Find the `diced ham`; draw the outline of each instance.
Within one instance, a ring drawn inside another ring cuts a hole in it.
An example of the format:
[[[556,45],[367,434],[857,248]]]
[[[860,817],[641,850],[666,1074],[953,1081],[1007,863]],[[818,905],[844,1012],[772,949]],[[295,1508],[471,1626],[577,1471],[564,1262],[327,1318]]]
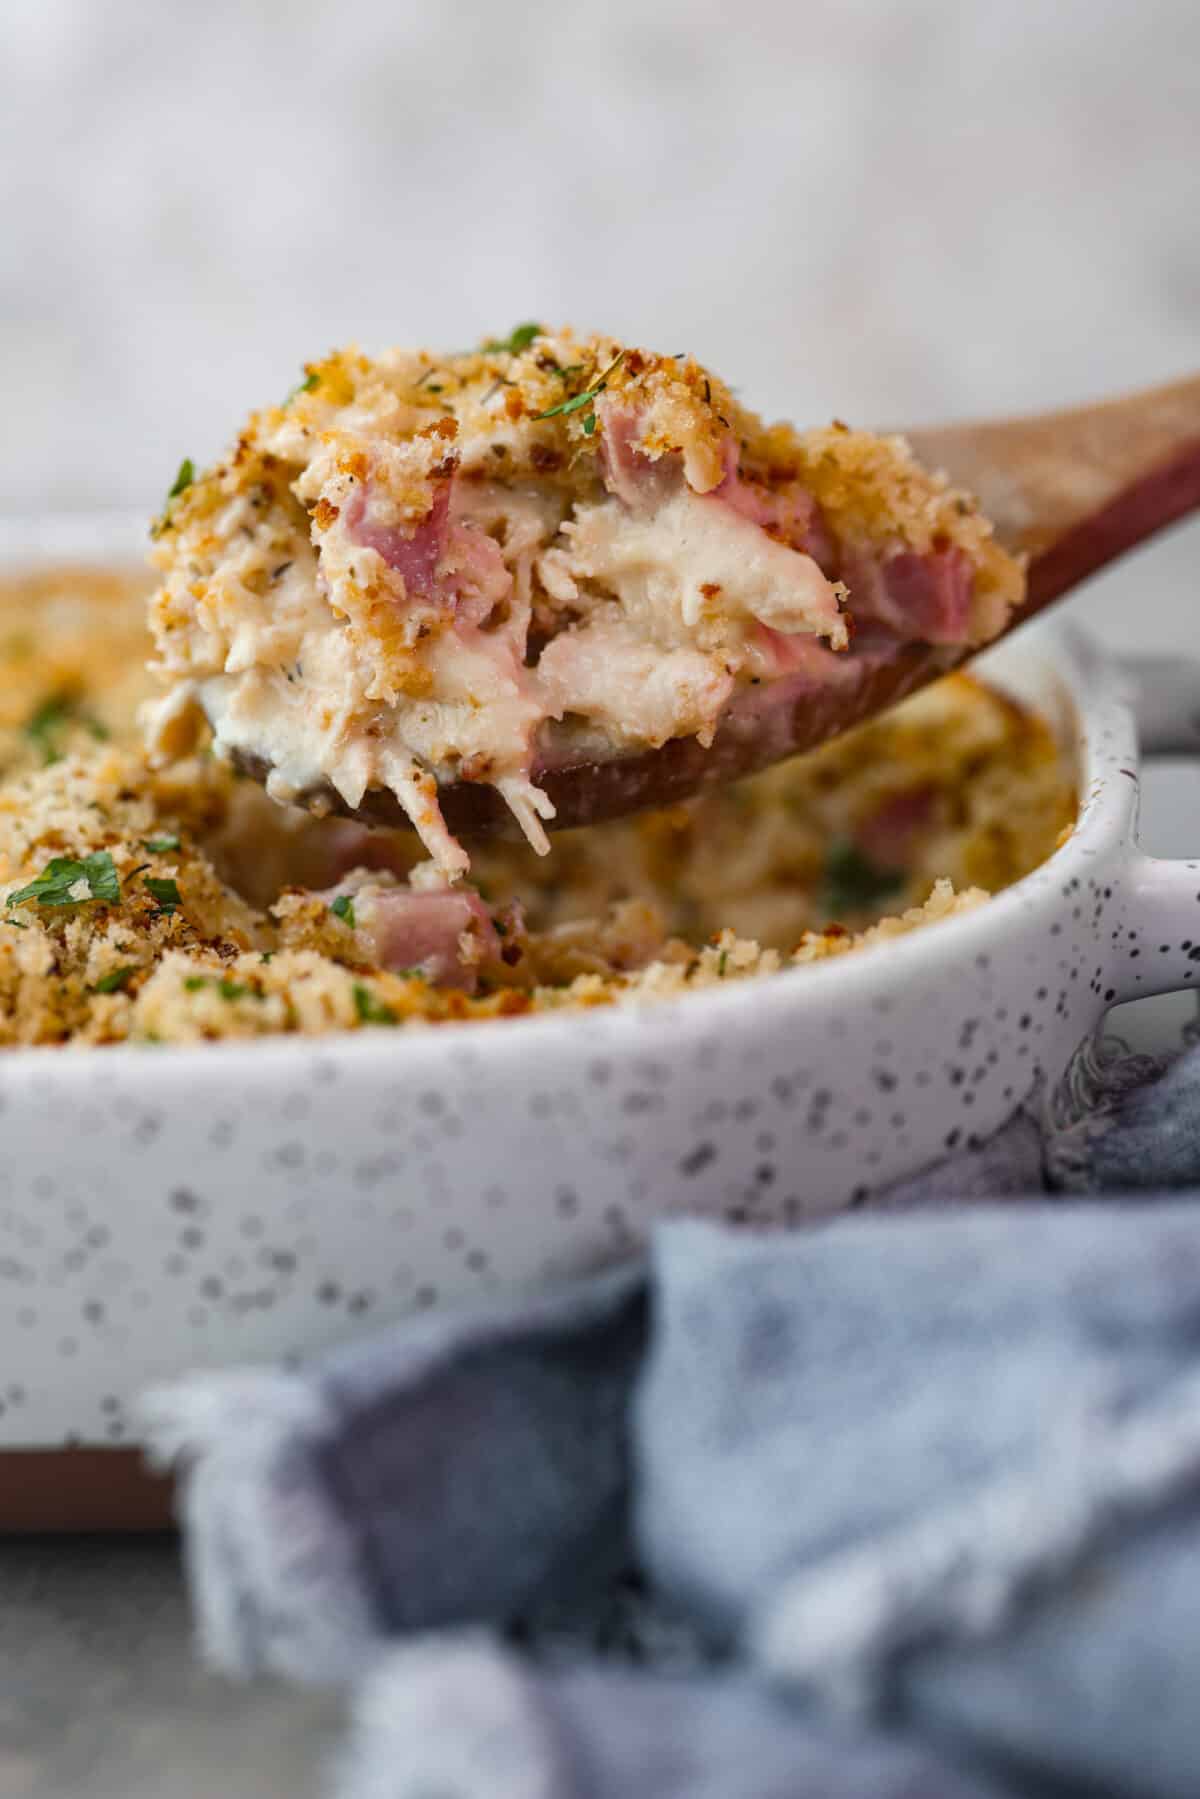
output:
[[[905,868],[921,835],[933,824],[937,808],[938,791],[932,784],[922,784],[891,794],[857,825],[854,834],[856,845],[874,864],[888,870]]]
[[[731,435],[725,447],[726,475],[711,497],[757,525],[770,536],[812,557],[831,579],[837,572],[837,549],[817,502],[797,480],[775,487],[747,480],[740,473],[738,448]]]
[[[345,508],[343,516],[347,535],[358,545],[375,551],[403,580],[406,592],[411,597],[431,599],[436,597],[438,568],[446,549],[449,525],[450,481],[446,479],[435,483],[434,499],[429,514],[410,530],[394,525],[384,525],[370,518],[369,487],[360,486]]]
[[[641,425],[641,417],[636,411],[618,406],[610,401],[600,401],[596,408],[600,423],[600,465],[607,488],[632,510],[658,505],[683,480],[683,458],[679,452],[670,452],[653,459],[636,447]]]
[[[934,644],[959,644],[968,639],[974,571],[964,550],[954,547],[922,554],[906,552],[889,559],[884,566],[884,577],[889,597],[908,634],[918,640]]]
[[[452,606],[456,616],[469,623],[482,623],[511,591],[513,578],[504,563],[500,547],[488,534],[469,522],[450,521],[453,477],[444,477],[434,482],[434,500],[428,515],[411,530],[375,522],[370,515],[370,484],[360,487],[345,509],[345,528],[352,541],[376,552],[402,578],[407,598]]]
[[[445,592],[454,599],[456,615],[467,623],[481,625],[512,592],[513,578],[506,566],[499,544],[484,531],[469,523],[455,523],[450,526],[447,546],[440,574]]]
[[[903,639],[932,644],[961,644],[969,638],[974,571],[964,550],[953,548],[923,552],[903,551],[882,561],[860,551],[847,551],[842,558],[842,577],[849,589],[848,608],[855,621],[880,625]]]
[[[739,470],[740,452],[732,432],[723,444],[724,477],[705,497],[726,506],[786,546],[812,556],[828,576],[835,572],[836,549],[816,501],[797,480],[775,488],[744,479]],[[607,488],[633,510],[658,505],[683,481],[683,456],[678,451],[651,458],[637,447],[641,422],[637,411],[602,402],[598,406],[601,423],[601,464]]]
[[[392,972],[417,967],[436,985],[475,991],[479,962],[499,956],[500,944],[491,916],[478,893],[465,889],[440,888],[418,892],[408,888],[367,889],[355,899],[356,927],[374,961]]]

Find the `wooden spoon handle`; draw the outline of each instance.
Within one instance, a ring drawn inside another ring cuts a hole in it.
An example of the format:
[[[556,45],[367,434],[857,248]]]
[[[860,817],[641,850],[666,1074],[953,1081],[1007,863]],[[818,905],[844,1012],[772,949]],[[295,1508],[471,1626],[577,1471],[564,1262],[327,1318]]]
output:
[[[1200,375],[1110,401],[1066,411],[1005,420],[919,429],[906,434],[924,464],[945,470],[955,483],[975,492],[1006,548],[1029,556],[1028,596],[1020,618],[1028,617],[1108,563],[1200,505],[1200,379]]]

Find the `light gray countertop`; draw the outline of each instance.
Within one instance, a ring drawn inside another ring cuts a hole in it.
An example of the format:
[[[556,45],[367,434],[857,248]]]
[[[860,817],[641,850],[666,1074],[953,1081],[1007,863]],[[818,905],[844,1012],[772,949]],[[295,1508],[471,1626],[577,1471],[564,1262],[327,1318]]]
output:
[[[333,1698],[264,1682],[241,1688],[205,1672],[192,1652],[177,1544],[167,1539],[35,1539],[0,1542],[0,1799],[222,1799],[306,1798],[323,1793],[328,1760],[337,1740],[341,1708]]]

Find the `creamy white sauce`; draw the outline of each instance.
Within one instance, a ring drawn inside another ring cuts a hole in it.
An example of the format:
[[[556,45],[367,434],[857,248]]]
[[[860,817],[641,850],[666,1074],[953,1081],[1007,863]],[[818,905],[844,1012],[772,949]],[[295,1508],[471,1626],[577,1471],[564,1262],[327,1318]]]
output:
[[[462,767],[500,791],[534,848],[545,854],[552,804],[530,778],[541,723],[570,714],[621,745],[658,745],[683,734],[709,742],[741,668],[754,661],[759,625],[840,647],[847,641],[835,591],[812,559],[777,542],[723,503],[681,485],[653,509],[631,509],[614,497],[583,507],[563,524],[561,500],[527,489],[477,482],[455,488],[452,517],[458,525],[489,533],[502,548],[489,581],[506,567],[513,582],[497,628],[480,628],[463,609],[420,641],[426,695],[398,692],[382,659],[347,624],[353,590],[386,592],[398,579],[376,550],[356,543],[340,520],[322,536],[319,558],[307,543],[266,583],[267,545],[244,531],[251,515],[233,505],[225,522],[235,532],[220,578],[195,605],[194,631],[221,650],[216,673],[179,685],[150,726],[160,748],[177,740],[197,699],[211,723],[218,754],[256,758],[269,766],[268,791],[283,802],[305,798],[329,784],[352,810],[374,787],[392,790],[444,875],[461,876],[470,859],[447,830],[437,802],[436,782],[456,779]],[[535,669],[524,666],[532,566],[536,562],[546,591],[572,607],[572,621],[548,642]]]

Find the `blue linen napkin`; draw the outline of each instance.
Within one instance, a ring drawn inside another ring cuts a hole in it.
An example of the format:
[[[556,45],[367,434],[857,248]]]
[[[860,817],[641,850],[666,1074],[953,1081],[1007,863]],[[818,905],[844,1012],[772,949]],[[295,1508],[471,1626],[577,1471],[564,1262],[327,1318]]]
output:
[[[228,1671],[358,1683],[355,1727],[339,1778],[343,1799],[551,1799],[773,1799],[787,1795],[1096,1791],[1181,1798],[1200,1788],[1200,1186],[1200,1049],[1166,1066],[1098,1047],[1055,1099],[1044,1138],[1027,1115],[974,1153],[892,1191],[878,1208],[789,1235],[745,1233],[685,1220],[659,1229],[645,1265],[527,1298],[424,1316],[287,1373],[248,1371],[199,1378],[149,1398],[150,1440],[186,1469],[182,1502],[191,1585],[206,1655]]]

